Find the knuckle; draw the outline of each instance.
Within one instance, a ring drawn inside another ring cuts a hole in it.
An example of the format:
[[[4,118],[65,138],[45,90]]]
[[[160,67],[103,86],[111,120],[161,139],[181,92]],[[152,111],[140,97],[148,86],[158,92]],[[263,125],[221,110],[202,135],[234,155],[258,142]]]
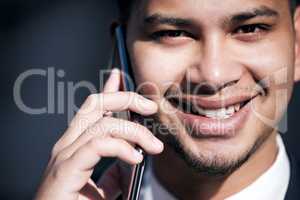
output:
[[[97,137],[93,138],[88,142],[87,147],[93,149],[98,149],[102,144],[103,140],[101,139],[102,138]]]
[[[122,153],[129,154],[131,151],[131,147],[127,142],[123,140],[119,140],[118,143],[119,141],[119,145],[118,146],[121,154]]]
[[[102,132],[101,127],[100,125],[93,125],[95,126],[91,126],[87,128],[83,134],[87,137],[88,137],[88,138],[97,136],[99,132],[100,134],[101,130]]]
[[[87,98],[86,100],[89,102],[91,102],[95,101],[99,99],[99,94],[97,93],[93,93],[95,94],[90,94]]]
[[[101,118],[98,122],[100,126],[104,126],[102,125],[112,122],[113,118],[108,116],[104,116],[106,117]]]
[[[115,121],[115,119],[110,117],[105,117],[101,118],[99,122],[96,127],[97,127],[97,132],[99,137],[100,136],[104,137],[110,135],[112,131],[116,128],[113,124]]]
[[[68,158],[68,154],[62,151],[63,152],[58,153],[55,157],[55,162],[59,163],[67,159]]]
[[[135,101],[135,99],[139,98],[139,95],[137,93],[130,91],[128,93],[127,91],[127,96],[128,102],[129,104]]]
[[[146,138],[148,139],[151,135],[149,133],[148,129],[145,127],[139,124],[135,123],[134,124],[134,130],[131,131],[131,135],[137,140],[141,140]]]
[[[129,145],[124,139],[112,138],[107,138],[105,141],[105,143],[109,143],[114,147],[110,150],[114,151],[114,153],[119,154],[125,153],[126,154],[125,152],[128,152],[129,146]]]
[[[60,142],[58,141],[59,142],[55,143],[51,151],[51,157],[56,157],[56,156],[59,152],[61,148],[60,146]]]
[[[97,108],[99,104],[99,94],[97,93],[93,93],[95,94],[90,94],[86,99],[84,103],[81,107],[78,113],[80,113],[82,115],[88,114],[96,109],[97,109]]]
[[[146,140],[154,140],[155,138],[155,137],[152,132],[151,133],[148,129],[144,128],[141,132],[142,132],[141,136],[142,134]]]
[[[56,164],[53,168],[52,172],[54,179],[62,179],[66,176],[66,172],[70,171],[67,168],[67,163],[65,162],[61,162],[63,163]]]

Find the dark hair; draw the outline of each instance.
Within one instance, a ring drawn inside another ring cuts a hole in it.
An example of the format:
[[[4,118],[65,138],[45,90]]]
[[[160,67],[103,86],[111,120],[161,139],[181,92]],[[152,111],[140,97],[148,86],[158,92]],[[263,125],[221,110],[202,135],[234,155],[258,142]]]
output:
[[[126,23],[128,20],[130,16],[130,14],[132,7],[134,4],[135,0],[118,0],[119,15],[120,19],[121,22]]]
[[[293,14],[296,8],[299,3],[298,4],[298,0],[289,0],[291,12]]]
[[[118,0],[119,14],[121,22],[126,23],[128,20],[130,16],[131,10],[132,9],[134,4],[136,0]],[[291,13],[294,13],[295,9],[296,8],[298,4],[298,0],[289,0]]]

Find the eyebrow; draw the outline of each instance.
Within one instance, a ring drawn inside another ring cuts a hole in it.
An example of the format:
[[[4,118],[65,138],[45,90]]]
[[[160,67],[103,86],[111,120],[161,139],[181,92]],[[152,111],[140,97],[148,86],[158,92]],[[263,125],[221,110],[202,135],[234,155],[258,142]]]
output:
[[[251,19],[257,17],[279,17],[280,14],[277,11],[270,8],[266,6],[260,6],[262,7],[252,9],[252,10],[247,11],[236,14],[232,15],[234,16],[229,17],[229,21],[232,23],[240,23]]]
[[[173,17],[165,16],[161,14],[157,13],[152,15],[151,15],[144,18],[144,23],[148,25],[161,24],[166,25],[179,26],[188,26],[192,24],[192,20],[188,19]]]
[[[270,8],[266,6],[263,6],[256,8],[231,15],[227,17],[226,18],[225,23],[228,24],[228,23],[233,24],[241,23],[256,17],[279,17],[279,13],[277,11]],[[158,13],[156,13],[151,15],[144,18],[144,24],[149,25],[158,25],[158,24],[175,26],[179,27],[183,27],[190,26],[194,23],[192,19],[184,18],[179,18],[170,16],[166,16],[162,14]]]

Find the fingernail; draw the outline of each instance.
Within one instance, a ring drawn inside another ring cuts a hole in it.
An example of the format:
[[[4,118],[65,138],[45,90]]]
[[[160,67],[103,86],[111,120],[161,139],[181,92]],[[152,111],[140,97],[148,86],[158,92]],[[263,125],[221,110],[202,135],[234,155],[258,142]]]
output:
[[[163,143],[158,139],[154,137],[153,140],[153,142],[157,149],[162,149],[163,147]]]
[[[111,74],[115,73],[119,73],[120,72],[118,68],[114,68],[111,70]]]
[[[119,73],[119,69],[118,68],[115,68],[111,69],[110,73],[108,75],[108,80],[111,79],[112,79],[112,77],[118,73]]]
[[[137,151],[135,149],[134,151],[134,155],[137,160],[142,161],[143,159],[143,155]]]
[[[146,98],[144,98],[144,105],[148,107],[155,108],[156,109],[158,107],[156,103],[155,102],[150,100]]]

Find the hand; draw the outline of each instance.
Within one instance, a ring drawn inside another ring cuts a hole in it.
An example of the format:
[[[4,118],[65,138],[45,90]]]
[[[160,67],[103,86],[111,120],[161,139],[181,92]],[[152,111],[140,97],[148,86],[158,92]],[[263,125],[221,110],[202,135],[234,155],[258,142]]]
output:
[[[115,157],[129,164],[137,164],[142,161],[143,156],[135,150],[134,145],[138,145],[142,148],[149,154],[157,154],[163,151],[163,144],[145,127],[139,124],[125,120],[111,117],[111,115],[105,113],[117,112],[126,110],[130,110],[145,116],[155,114],[158,109],[157,104],[133,92],[119,92],[121,75],[119,70],[113,70],[104,88],[103,93],[90,95],[72,120],[69,127],[53,148],[50,160],[44,174],[43,180],[39,188],[35,200],[70,200],[93,199],[113,199],[120,190],[119,185],[115,183],[113,179],[109,180],[107,178],[103,187],[96,185],[90,178],[95,166],[102,157]]]

